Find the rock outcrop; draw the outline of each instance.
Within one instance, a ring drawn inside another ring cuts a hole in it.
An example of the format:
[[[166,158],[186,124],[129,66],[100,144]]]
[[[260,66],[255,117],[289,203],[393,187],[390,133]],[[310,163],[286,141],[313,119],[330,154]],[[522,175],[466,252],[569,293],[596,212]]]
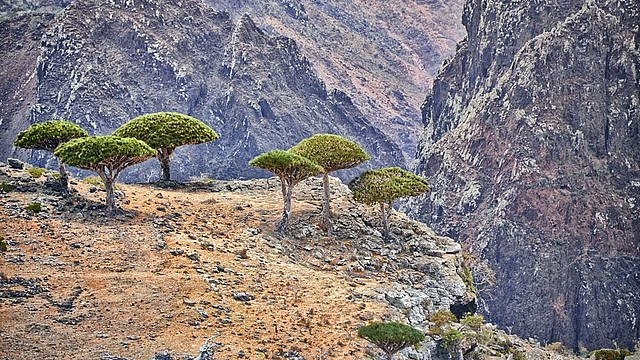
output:
[[[19,118],[28,110],[30,123],[53,118],[64,118],[77,123],[93,134],[107,134],[131,118],[144,113],[165,110],[182,112],[200,118],[222,135],[219,141],[189,149],[178,148],[172,167],[177,179],[205,176],[224,178],[264,176],[264,172],[249,168],[246,162],[261,152],[277,148],[288,148],[303,138],[318,132],[338,133],[362,144],[372,157],[368,166],[405,163],[402,153],[389,137],[370,123],[343,91],[328,90],[292,39],[268,36],[246,15],[234,22],[226,12],[218,12],[198,1],[112,1],[107,3],[90,0],[79,0],[71,3],[48,26],[40,42],[32,42],[39,52],[38,63],[24,65],[26,72],[34,65],[28,85],[34,90],[24,96],[25,102],[5,112]],[[157,165],[149,163],[125,175],[130,179],[147,180],[157,175]],[[20,151],[16,155],[33,163],[42,164],[50,159],[47,154]],[[3,139],[4,150],[12,139]],[[5,96],[15,97],[9,88]]]
[[[640,14],[637,1],[594,1],[520,2],[467,0],[463,19],[469,37],[460,44],[456,57],[445,65],[423,107],[425,127],[417,170],[431,181],[433,191],[429,197],[408,202],[405,208],[440,232],[458,239],[464,247],[486,261],[496,273],[495,283],[481,287],[481,308],[490,320],[521,335],[536,337],[544,342],[560,341],[574,349],[622,346],[631,347],[640,337],[640,222],[638,206],[640,191]]]

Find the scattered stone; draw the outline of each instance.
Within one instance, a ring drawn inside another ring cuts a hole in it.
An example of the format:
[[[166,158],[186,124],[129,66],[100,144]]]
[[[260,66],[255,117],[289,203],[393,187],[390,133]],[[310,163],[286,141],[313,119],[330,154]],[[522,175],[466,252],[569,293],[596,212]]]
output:
[[[196,305],[196,301],[195,301],[188,299],[184,299],[183,302],[185,305],[190,306],[194,306]]]
[[[234,300],[244,302],[248,302],[254,299],[255,297],[247,293],[243,292],[239,292],[237,293],[233,293],[233,296]]]
[[[8,164],[10,168],[20,170],[24,168],[24,163],[21,161],[17,159],[13,158],[7,158],[7,164]]]
[[[185,251],[184,249],[170,249],[169,252],[172,255],[177,256],[182,255],[186,252]]]

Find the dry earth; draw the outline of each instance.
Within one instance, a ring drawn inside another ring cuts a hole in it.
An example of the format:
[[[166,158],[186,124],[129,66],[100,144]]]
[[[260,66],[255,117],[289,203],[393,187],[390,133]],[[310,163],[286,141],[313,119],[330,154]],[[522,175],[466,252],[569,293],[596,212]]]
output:
[[[355,329],[369,320],[389,317],[376,289],[384,277],[343,270],[353,243],[326,238],[300,239],[278,239],[270,230],[280,214],[281,200],[276,183],[268,190],[210,192],[204,184],[200,188],[166,189],[136,185],[117,185],[126,196],[119,201],[125,211],[113,218],[105,217],[101,205],[104,193],[89,184],[78,182],[72,186],[77,192],[67,199],[42,191],[41,179],[27,185],[31,190],[0,193],[0,234],[8,244],[8,249],[0,255],[0,359],[89,359],[123,357],[134,359],[150,359],[158,352],[168,351],[174,356],[197,355],[199,347],[209,339],[222,344],[216,352],[216,359],[260,358],[283,358],[285,351],[296,351],[306,359],[362,359],[366,343],[357,337]],[[319,201],[294,201],[293,219],[317,219]],[[35,215],[24,209],[32,202],[42,202],[43,210]],[[287,243],[300,242],[295,247],[300,253],[290,252]]]

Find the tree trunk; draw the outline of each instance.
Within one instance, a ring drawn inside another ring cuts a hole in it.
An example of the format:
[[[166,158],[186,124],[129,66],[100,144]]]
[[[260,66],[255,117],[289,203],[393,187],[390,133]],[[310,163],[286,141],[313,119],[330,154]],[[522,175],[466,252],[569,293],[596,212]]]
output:
[[[112,173],[105,169],[97,172],[104,183],[106,194],[105,202],[107,210],[107,215],[113,215],[115,211],[115,202],[114,185],[115,179]]]
[[[330,194],[328,173],[323,173],[323,192],[322,215],[322,221],[325,228],[328,236],[332,236],[332,224],[330,216]]]
[[[61,190],[64,194],[68,194],[69,190],[68,189],[69,178],[64,165],[58,158],[59,166],[59,173],[60,177],[59,178],[59,182]]]
[[[161,177],[161,181],[171,181],[170,174],[170,161],[173,149],[159,149],[157,152],[157,157],[160,163],[162,172]]]
[[[104,180],[105,184],[106,196],[106,200],[107,212],[109,215],[113,215],[115,211],[115,203],[114,184],[113,180],[109,178]]]
[[[286,233],[286,228],[290,216],[291,208],[292,186],[288,186],[283,180],[282,184],[283,200],[284,205],[283,208],[282,218],[279,222],[276,227],[276,231],[282,233]]]
[[[389,215],[388,211],[390,211],[390,205],[388,210],[384,209],[386,208],[385,203],[381,203],[381,214],[383,222],[383,237],[384,239],[388,239],[390,230],[389,221]]]

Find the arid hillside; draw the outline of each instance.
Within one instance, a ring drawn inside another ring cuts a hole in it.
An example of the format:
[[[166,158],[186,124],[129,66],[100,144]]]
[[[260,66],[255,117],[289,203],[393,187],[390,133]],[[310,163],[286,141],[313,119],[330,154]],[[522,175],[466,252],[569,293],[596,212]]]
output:
[[[433,296],[429,307],[419,306],[424,313],[467,298],[465,286],[457,273],[458,245],[448,238],[438,237],[425,227],[397,214],[394,221],[396,234],[402,234],[406,251],[396,242],[385,244],[380,240],[375,213],[351,202],[343,185],[335,184],[336,239],[323,237],[319,229],[320,179],[312,179],[296,191],[290,237],[279,237],[270,231],[281,210],[280,186],[276,179],[230,182],[192,183],[176,189],[164,189],[146,185],[118,185],[122,212],[114,217],[105,217],[103,203],[104,191],[84,181],[74,181],[75,192],[66,199],[48,189],[43,176],[34,180],[27,172],[0,165],[0,182],[7,193],[0,192],[0,235],[8,246],[0,258],[0,285],[1,359],[21,359],[35,356],[39,359],[150,359],[157,353],[194,354],[209,340],[221,344],[216,350],[216,359],[257,358],[276,358],[297,353],[307,359],[363,359],[366,342],[357,338],[356,328],[370,321],[393,318],[406,321],[387,301],[403,302],[403,285],[418,282],[429,285],[423,297]],[[430,246],[432,255],[411,255],[419,246]],[[416,276],[415,264],[430,268],[430,275]],[[26,209],[35,202],[42,206],[39,212]]]
[[[429,334],[418,348],[405,350],[397,359],[419,358],[446,359],[458,352],[505,359],[526,354],[529,360],[568,360],[574,358],[544,348],[533,340],[525,341],[509,335],[490,324],[465,325],[455,322],[448,325],[465,333],[458,345],[445,349],[442,334],[436,335],[431,316],[439,310],[473,311],[475,297],[465,275],[460,245],[400,213],[392,213],[390,239],[383,241],[379,229],[379,215],[375,209],[354,203],[347,188],[332,177],[333,238],[325,237],[320,227],[321,179],[311,178],[295,189],[292,218],[287,237],[271,231],[281,211],[280,185],[277,179],[172,184],[171,188],[148,185],[118,184],[120,212],[107,218],[102,202],[104,193],[92,178],[72,181],[73,193],[65,198],[50,189],[51,171],[39,176],[33,168],[15,169],[0,162],[0,336],[0,360],[35,359],[163,360],[172,359],[369,359],[380,354],[374,346],[357,337],[357,328],[373,321],[401,321]]]

